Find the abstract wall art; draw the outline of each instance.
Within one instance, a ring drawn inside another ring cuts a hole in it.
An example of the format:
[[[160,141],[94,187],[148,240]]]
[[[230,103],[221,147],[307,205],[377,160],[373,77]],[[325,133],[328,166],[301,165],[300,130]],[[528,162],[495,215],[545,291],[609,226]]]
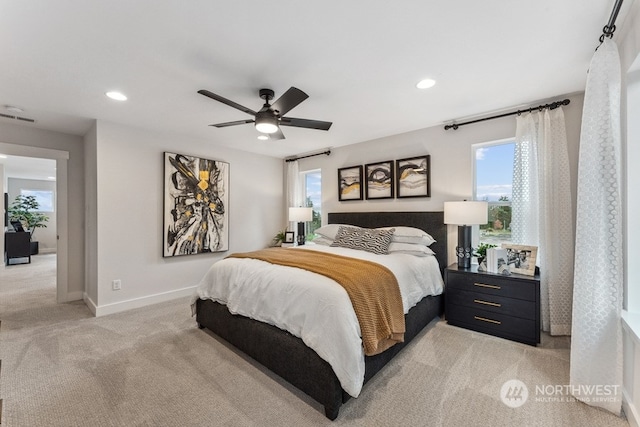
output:
[[[385,199],[394,197],[394,162],[391,160],[375,163],[365,165],[364,169],[365,173],[365,178],[366,198],[370,200],[373,199]]]
[[[420,197],[430,197],[430,154],[423,156],[396,160],[397,198]]]
[[[228,209],[229,187],[229,163],[180,154],[164,152],[164,213],[163,256],[167,257],[224,251],[228,250]]]
[[[359,200],[363,200],[363,190],[362,181],[363,169],[362,165],[347,167],[338,169],[339,201]]]

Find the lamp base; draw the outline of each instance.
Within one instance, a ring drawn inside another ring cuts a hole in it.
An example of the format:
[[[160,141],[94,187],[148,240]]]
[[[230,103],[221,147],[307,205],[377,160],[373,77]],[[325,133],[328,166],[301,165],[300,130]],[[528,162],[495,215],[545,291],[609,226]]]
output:
[[[306,240],[305,237],[305,223],[303,222],[298,222],[298,228],[297,245],[300,246],[304,245]]]
[[[472,230],[471,226],[466,225],[462,225],[458,227],[458,245],[456,248],[456,253],[458,260],[458,268],[468,269],[471,267],[472,247],[472,240],[471,238]]]

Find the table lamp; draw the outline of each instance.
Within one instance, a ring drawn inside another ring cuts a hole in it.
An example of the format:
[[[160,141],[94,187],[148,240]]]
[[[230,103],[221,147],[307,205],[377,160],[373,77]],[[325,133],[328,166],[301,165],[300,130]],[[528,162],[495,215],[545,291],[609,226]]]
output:
[[[298,228],[297,245],[305,245],[305,222],[312,221],[313,217],[313,209],[309,207],[289,207],[289,221],[298,222]]]
[[[456,254],[458,261],[458,267],[466,269],[470,268],[473,249],[472,246],[472,225],[486,224],[488,220],[488,203],[485,201],[453,201],[449,202],[444,202],[444,224],[458,225],[458,245],[456,248]]]

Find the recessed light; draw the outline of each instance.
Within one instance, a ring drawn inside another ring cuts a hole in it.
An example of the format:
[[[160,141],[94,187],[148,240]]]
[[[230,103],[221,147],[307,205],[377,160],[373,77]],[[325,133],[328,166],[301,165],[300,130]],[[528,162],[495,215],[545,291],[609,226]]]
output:
[[[123,101],[127,100],[127,97],[123,94],[121,92],[113,91],[109,91],[111,92],[106,92],[106,96],[107,96],[112,99],[119,101]]]
[[[262,140],[267,140],[270,138],[266,135],[259,135],[257,138],[257,139]]]
[[[420,89],[425,89],[433,87],[436,83],[436,81],[432,79],[424,79],[417,83],[416,87]]]

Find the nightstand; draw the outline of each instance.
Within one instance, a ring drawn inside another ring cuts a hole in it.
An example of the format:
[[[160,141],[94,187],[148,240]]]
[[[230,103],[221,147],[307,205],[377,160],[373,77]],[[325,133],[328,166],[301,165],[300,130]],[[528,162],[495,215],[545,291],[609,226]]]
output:
[[[477,271],[477,265],[467,269],[458,268],[457,264],[453,264],[445,269],[445,318],[449,324],[536,346],[540,341],[540,276],[527,276],[516,274],[507,276]]]

